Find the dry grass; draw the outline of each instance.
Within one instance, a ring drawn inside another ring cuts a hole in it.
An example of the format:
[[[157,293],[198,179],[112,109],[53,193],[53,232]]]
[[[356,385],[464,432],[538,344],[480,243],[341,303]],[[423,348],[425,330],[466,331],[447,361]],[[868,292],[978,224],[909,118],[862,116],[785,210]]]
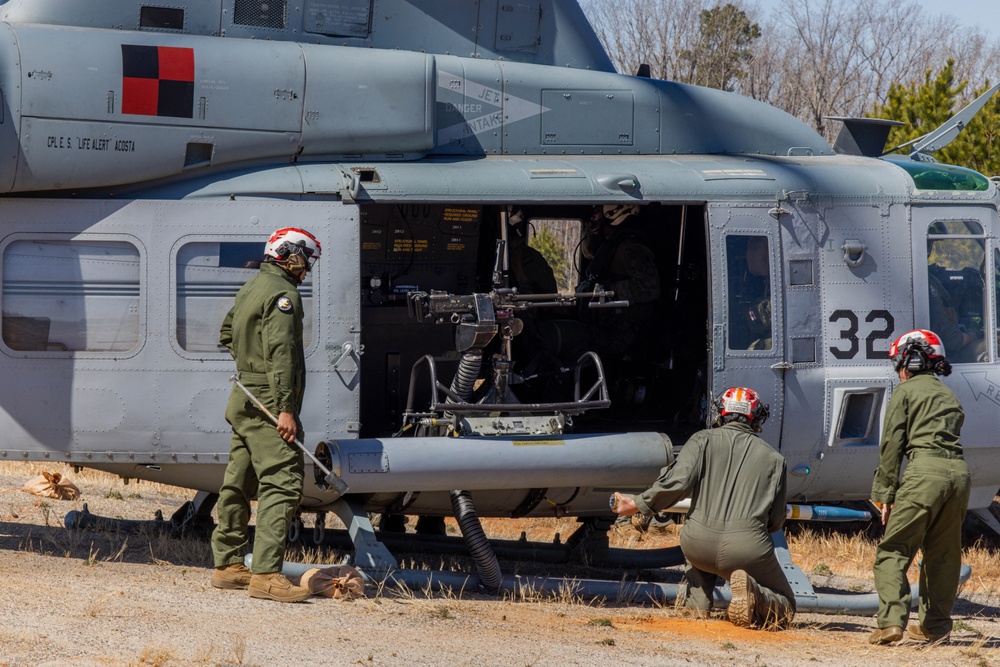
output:
[[[79,559],[86,566],[98,566],[103,562],[137,561],[163,565],[189,564],[203,566],[211,562],[211,547],[205,539],[178,539],[162,533],[135,535],[102,534],[99,540],[94,533],[47,529],[36,526],[60,527],[66,511],[82,509],[85,501],[97,515],[151,518],[156,508],[167,516],[193,495],[190,490],[151,482],[127,483],[115,475],[87,469],[75,470],[69,465],[38,462],[0,461],[0,476],[10,483],[21,483],[42,472],[59,472],[84,491],[81,499],[74,501],[43,500],[20,491],[20,485],[0,490],[0,521],[31,524],[18,545],[21,550]],[[789,535],[789,547],[793,560],[807,574],[848,577],[870,582],[877,540],[862,534],[804,529]],[[512,519],[482,518],[483,529],[492,539],[511,540],[525,539],[532,542],[565,542],[580,525],[574,517],[556,518]],[[963,561],[972,567],[973,575],[965,588],[1000,597],[1000,560],[997,548],[981,540],[965,549]],[[611,547],[630,549],[659,549],[679,544],[679,527],[674,525],[642,532],[627,525],[613,527],[608,535]],[[291,549],[288,559],[306,563],[339,563],[345,554],[332,549],[301,546]],[[523,602],[554,598],[526,587],[510,598]],[[581,601],[571,580],[555,598],[561,602],[573,603]],[[328,529],[344,528],[337,517],[329,512],[321,518]],[[394,586],[376,585],[379,593],[403,596]],[[462,598],[464,591],[437,591],[436,597]],[[445,519],[449,536],[460,534],[454,519]],[[444,561],[417,566],[448,569],[454,563]],[[315,514],[304,515],[304,530],[312,531]],[[917,578],[916,564],[908,574],[911,581]]]
[[[806,573],[871,580],[877,539],[859,533],[827,532],[804,529],[788,536],[789,548],[793,561]],[[489,538],[510,540],[517,539],[523,534],[531,541],[552,541],[557,535],[562,542],[579,526],[575,518],[562,518],[558,519],[482,519],[483,526]],[[983,539],[964,549],[963,562],[971,567],[973,574],[965,588],[974,587],[977,592],[1000,595],[1000,549],[987,545]],[[672,525],[662,528],[653,528],[643,533],[629,526],[612,528],[609,535],[610,546],[618,548],[643,549],[665,548],[678,545],[680,526]],[[916,561],[908,573],[909,580],[915,581],[919,575]]]
[[[84,468],[78,470],[69,464],[41,462],[23,462],[4,460],[0,462],[0,477],[14,477],[24,481],[43,472],[58,472],[81,488],[89,500],[93,500],[100,496],[107,499],[132,500],[142,496],[144,491],[149,495],[172,497],[178,498],[182,503],[193,495],[190,490],[179,487],[147,481],[131,480],[127,483],[119,476],[95,470]],[[20,486],[0,490],[0,494],[20,489]]]
[[[130,667],[166,667],[170,662],[174,660],[174,655],[171,649],[160,647],[146,649],[141,653],[136,662],[130,663]]]

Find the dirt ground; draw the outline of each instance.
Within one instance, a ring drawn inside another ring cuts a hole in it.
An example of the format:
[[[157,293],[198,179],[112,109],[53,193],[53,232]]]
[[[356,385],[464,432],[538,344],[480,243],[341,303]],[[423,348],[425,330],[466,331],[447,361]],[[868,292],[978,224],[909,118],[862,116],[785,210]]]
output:
[[[461,665],[561,666],[566,665],[731,665],[794,667],[805,665],[1000,665],[1000,593],[996,581],[973,577],[963,590],[956,611],[957,626],[950,645],[933,647],[905,643],[895,647],[871,647],[864,640],[875,626],[873,618],[800,614],[790,630],[772,633],[738,629],[722,619],[694,620],[671,608],[586,601],[565,594],[555,599],[524,595],[497,598],[470,592],[421,592],[371,587],[366,598],[347,602],[318,597],[301,604],[282,604],[252,599],[245,592],[217,590],[209,586],[210,547],[203,541],[160,536],[68,531],[63,526],[64,514],[87,503],[94,514],[146,520],[159,508],[168,517],[186,497],[181,491],[150,484],[124,486],[112,477],[93,473],[69,474],[85,494],[77,501],[42,500],[18,490],[41,466],[3,463],[0,467],[0,612],[0,667],[192,666]],[[870,589],[870,582],[859,577],[837,581],[843,592]],[[816,587],[829,584],[827,577],[810,575]]]

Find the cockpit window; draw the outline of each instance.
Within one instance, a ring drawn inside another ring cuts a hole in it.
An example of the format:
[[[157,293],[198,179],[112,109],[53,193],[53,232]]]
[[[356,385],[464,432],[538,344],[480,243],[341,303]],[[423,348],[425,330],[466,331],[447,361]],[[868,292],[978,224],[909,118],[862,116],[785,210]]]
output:
[[[987,360],[988,356],[985,340],[988,327],[985,282],[985,237],[982,225],[978,222],[965,220],[937,221],[930,226],[927,240],[929,327],[942,339],[948,359],[954,363],[967,363]]]
[[[902,158],[883,158],[904,169],[911,177],[917,189],[922,190],[975,191],[986,191],[989,187],[989,179],[983,175],[973,170],[957,166],[931,162],[923,162]]]
[[[1000,250],[996,249],[994,251],[993,277],[995,292],[995,306],[997,310],[995,317],[995,322],[997,326],[997,330],[1000,331]],[[993,336],[994,340],[997,340],[998,347],[1000,345],[1000,338]],[[993,351],[1000,358],[1000,349]]]
[[[771,294],[768,242],[766,236],[732,235],[726,238],[729,296],[728,300],[729,348],[735,350],[770,350],[772,345]]]

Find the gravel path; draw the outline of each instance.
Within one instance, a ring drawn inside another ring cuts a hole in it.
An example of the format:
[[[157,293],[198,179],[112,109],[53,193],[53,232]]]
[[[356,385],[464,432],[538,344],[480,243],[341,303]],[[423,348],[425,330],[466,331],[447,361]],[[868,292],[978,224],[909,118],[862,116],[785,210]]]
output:
[[[204,541],[67,531],[61,526],[65,512],[82,507],[81,502],[44,501],[15,490],[0,495],[0,667],[127,666],[250,666],[397,665],[405,667],[428,665],[594,666],[623,664],[799,667],[803,665],[1000,665],[1000,600],[995,583],[973,579],[963,593],[955,616],[960,620],[951,645],[929,648],[911,643],[889,648],[871,647],[864,640],[875,624],[870,618],[799,615],[792,630],[776,634],[738,629],[721,619],[694,621],[672,609],[545,599],[498,599],[478,594],[422,593],[370,588],[367,598],[349,602],[318,598],[294,606],[252,599],[245,592],[216,590],[208,584],[210,551]],[[156,508],[168,516],[184,496],[149,485],[125,486],[107,476],[79,484],[95,514],[149,519]],[[31,475],[0,468],[0,488],[18,487]],[[864,589],[866,582],[857,580],[848,586]]]

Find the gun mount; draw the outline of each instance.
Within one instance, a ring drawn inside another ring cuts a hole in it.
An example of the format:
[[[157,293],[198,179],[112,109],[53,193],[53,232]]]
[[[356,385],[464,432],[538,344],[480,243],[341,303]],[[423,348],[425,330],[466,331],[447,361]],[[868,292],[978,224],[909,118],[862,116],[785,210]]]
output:
[[[514,288],[498,288],[488,293],[455,295],[444,292],[415,292],[408,295],[408,313],[420,321],[441,324],[450,322],[455,325],[455,347],[462,357],[456,376],[449,388],[439,382],[435,359],[429,355],[422,356],[412,368],[402,432],[411,428],[445,428],[448,432],[467,435],[532,434],[555,434],[565,432],[568,419],[587,411],[610,407],[610,399],[602,362],[596,353],[589,351],[581,355],[571,367],[560,368],[561,372],[572,373],[572,398],[568,400],[521,403],[509,389],[510,385],[522,382],[526,379],[515,372],[510,342],[523,331],[523,322],[514,314],[523,310],[574,305],[586,299],[588,308],[614,308],[628,306],[628,301],[613,301],[614,293],[597,284],[593,291],[522,295]],[[480,376],[484,350],[499,333],[501,340],[499,352],[491,356],[489,384],[484,392]],[[426,371],[431,397],[427,410],[419,411],[414,408],[418,378]],[[480,399],[470,400],[475,389],[481,390]]]

